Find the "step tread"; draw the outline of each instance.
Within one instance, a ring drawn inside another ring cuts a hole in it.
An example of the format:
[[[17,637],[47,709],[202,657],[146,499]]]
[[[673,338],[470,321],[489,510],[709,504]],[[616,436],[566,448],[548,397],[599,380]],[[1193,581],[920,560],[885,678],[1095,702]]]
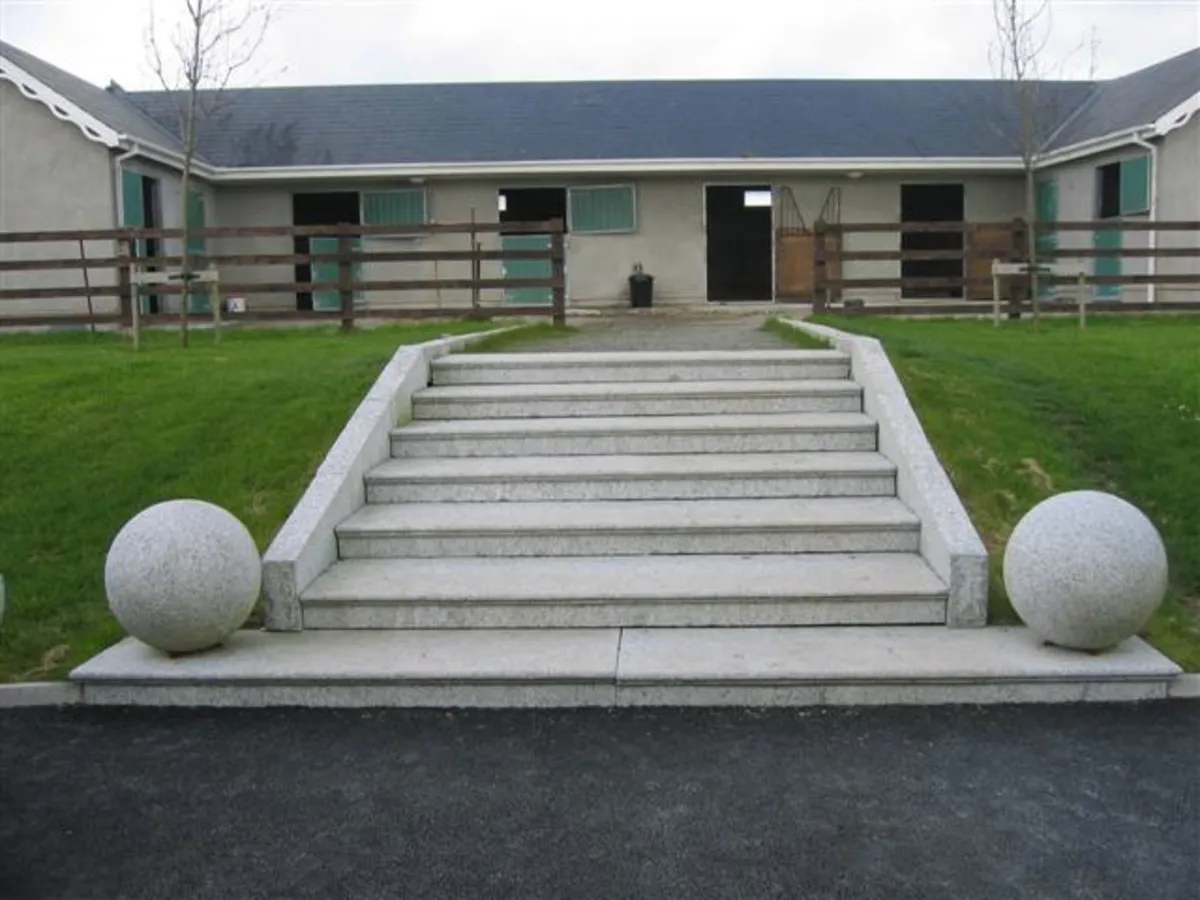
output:
[[[406,603],[481,603],[687,602],[737,599],[745,602],[835,598],[868,600],[891,598],[942,598],[947,588],[918,554],[899,553],[814,555],[605,557],[405,559],[372,559],[339,561],[303,592],[304,603],[345,604]]]
[[[874,452],[815,451],[794,453],[710,454],[641,454],[590,456],[550,456],[403,458],[390,459],[367,474],[370,483],[437,482],[452,480],[456,482],[503,481],[518,479],[522,481],[623,480],[664,478],[733,477],[782,477],[826,474],[848,476],[890,475],[895,473],[895,465],[881,454]]]
[[[806,363],[844,364],[849,362],[849,356],[840,350],[808,350],[708,351],[641,351],[514,353],[463,354],[446,355],[433,362],[433,369],[498,369],[515,366],[544,367],[614,365],[641,365],[664,366],[693,363],[760,363],[765,365],[783,363]]]
[[[337,534],[348,537],[378,535],[426,533],[546,533],[653,532],[799,530],[832,531],[863,528],[912,530],[920,526],[917,516],[896,498],[865,497],[804,499],[656,500],[521,502],[451,502],[366,505],[337,526]]]
[[[577,435],[623,433],[641,433],[708,434],[726,432],[813,432],[849,430],[872,431],[876,428],[876,421],[863,413],[813,413],[688,415],[670,416],[552,417],[536,419],[461,419],[438,421],[414,421],[394,430],[393,437],[415,440],[465,436],[478,437],[544,435]]]
[[[585,400],[606,399],[616,401],[631,399],[675,398],[715,398],[768,396],[841,396],[861,394],[861,386],[849,379],[810,379],[806,380],[736,381],[614,382],[472,385],[431,387],[423,389],[415,395],[416,402],[481,402],[494,403],[542,400]]]
[[[86,685],[231,685],[275,684],[305,686],[388,684],[525,684],[598,682],[612,686],[669,685],[908,684],[1079,682],[1170,681],[1181,669],[1137,637],[1103,655],[1090,655],[1044,646],[1024,628],[999,626],[958,630],[936,626],[713,629],[592,629],[320,631],[281,634],[247,630],[237,632],[222,646],[206,653],[171,658],[130,637],[73,670],[71,678]],[[509,705],[522,705],[518,694]]]

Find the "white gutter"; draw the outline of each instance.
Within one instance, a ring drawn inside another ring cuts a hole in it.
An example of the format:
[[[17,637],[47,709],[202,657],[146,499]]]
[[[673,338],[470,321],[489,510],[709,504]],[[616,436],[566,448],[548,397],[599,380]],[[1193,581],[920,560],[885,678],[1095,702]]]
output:
[[[819,172],[824,173],[879,172],[1021,171],[1021,160],[1011,157],[965,158],[816,158],[576,160],[463,163],[372,164],[368,165],[217,168],[213,170],[213,181],[227,183],[327,179],[358,179],[551,175],[673,174],[727,172],[738,173]]]
[[[1159,189],[1159,171],[1158,146],[1151,143],[1139,135],[1133,138],[1134,143],[1147,149],[1150,154],[1150,172],[1149,223],[1157,223]],[[1148,231],[1148,249],[1154,251],[1157,247],[1158,230],[1152,229]],[[1155,303],[1157,298],[1156,284],[1150,282],[1147,286],[1147,303]],[[1148,258],[1147,275],[1154,276],[1157,272],[1157,257],[1152,255]]]

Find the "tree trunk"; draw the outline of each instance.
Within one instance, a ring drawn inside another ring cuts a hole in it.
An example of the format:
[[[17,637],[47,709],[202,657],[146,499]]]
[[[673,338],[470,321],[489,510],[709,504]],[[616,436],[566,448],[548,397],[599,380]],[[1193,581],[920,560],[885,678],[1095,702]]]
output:
[[[181,345],[185,348],[189,346],[188,314],[191,280],[191,270],[189,248],[190,239],[189,204],[189,195],[191,176],[191,156],[185,158],[185,162],[181,178],[182,208],[181,286],[180,301],[180,331]]]
[[[1030,268],[1029,281],[1030,301],[1032,306],[1033,318],[1036,323],[1040,320],[1040,302],[1038,276],[1034,268],[1037,264],[1037,214],[1035,173],[1030,159],[1025,166],[1025,203],[1027,227],[1027,261]]]

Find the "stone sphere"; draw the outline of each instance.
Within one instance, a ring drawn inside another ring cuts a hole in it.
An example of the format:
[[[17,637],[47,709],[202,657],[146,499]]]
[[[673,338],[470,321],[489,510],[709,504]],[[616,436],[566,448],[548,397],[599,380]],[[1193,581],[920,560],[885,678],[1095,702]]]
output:
[[[1161,603],[1168,587],[1168,561],[1162,541],[1152,522],[1135,506],[1110,494],[1093,490],[1062,493],[1043,501],[1024,516],[1013,531],[1004,556],[1003,575],[1011,603],[1025,624],[1043,640],[1067,648],[1093,651],[1113,647],[1140,630]]]
[[[174,500],[151,506],[131,519],[116,536],[109,550],[105,567],[105,585],[110,608],[121,625],[133,636],[167,653],[188,653],[217,646],[245,623],[259,595],[261,586],[261,560],[252,536],[238,519],[218,506],[198,500]]]

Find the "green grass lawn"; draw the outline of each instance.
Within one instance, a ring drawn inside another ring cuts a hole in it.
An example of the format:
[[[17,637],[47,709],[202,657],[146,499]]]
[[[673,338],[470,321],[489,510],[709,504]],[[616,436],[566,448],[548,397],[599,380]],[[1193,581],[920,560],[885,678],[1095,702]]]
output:
[[[199,498],[221,505],[240,518],[265,550],[359,400],[399,345],[496,326],[486,323],[442,323],[366,329],[346,336],[327,328],[225,332],[218,346],[207,333],[195,332],[189,350],[180,349],[175,332],[149,333],[137,354],[119,336],[79,334],[0,336],[0,573],[7,579],[8,610],[0,626],[0,681],[61,677],[70,668],[121,637],[122,631],[108,613],[103,588],[103,563],[111,539],[129,518],[152,503],[175,498]]]
[[[1200,667],[1200,317],[1093,317],[1084,331],[1071,319],[1006,322],[998,329],[985,321],[913,320],[819,317],[820,323],[881,338],[939,455],[962,496],[992,555],[992,614],[999,621],[1015,619],[1004,592],[1000,564],[1008,536],[1023,514],[1048,495],[1072,489],[1093,488],[1113,492],[1138,506],[1153,520],[1165,539],[1171,567],[1171,594],[1145,632],[1155,645],[1192,671]]]

